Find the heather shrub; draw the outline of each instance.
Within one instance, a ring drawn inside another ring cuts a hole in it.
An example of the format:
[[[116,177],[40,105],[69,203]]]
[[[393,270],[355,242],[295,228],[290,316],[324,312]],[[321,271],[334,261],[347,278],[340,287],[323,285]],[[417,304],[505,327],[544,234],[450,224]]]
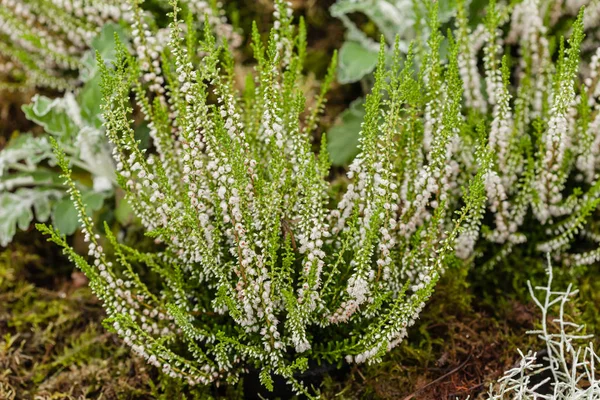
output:
[[[149,64],[138,49],[134,57],[119,43],[113,70],[100,61],[105,131],[113,146],[117,177],[129,203],[156,244],[156,252],[146,253],[121,244],[105,224],[106,241],[98,233],[72,176],[69,162],[59,144],[55,143],[57,158],[83,226],[91,261],[73,251],[55,228],[39,225],[85,273],[109,315],[105,325],[118,334],[136,352],[167,375],[193,385],[236,381],[248,367],[259,368],[262,383],[270,389],[273,375],[283,376],[295,391],[312,395],[295,374],[307,368],[309,362],[350,363],[377,362],[404,339],[442,274],[454,258],[453,248],[459,235],[477,235],[484,202],[484,176],[489,172],[491,155],[483,147],[471,155],[475,176],[462,172],[453,158],[462,139],[475,148],[483,131],[467,136],[461,115],[462,93],[456,44],[452,41],[450,62],[443,64],[438,50],[443,39],[433,10],[425,73],[414,73],[412,50],[405,59],[395,50],[390,69],[385,66],[385,47],[380,48],[373,90],[366,100],[359,155],[349,168],[348,179],[341,189],[329,182],[330,167],[325,136],[316,144],[313,135],[335,72],[335,57],[313,108],[306,109],[301,86],[306,47],[304,23],[294,26],[291,11],[283,2],[276,2],[275,23],[265,46],[255,26],[252,45],[256,62],[255,73],[246,78],[242,93],[237,90],[234,63],[227,41],[218,43],[208,27],[198,36],[190,26],[190,17],[174,1],[168,46]],[[136,105],[148,122],[154,151],[141,149],[132,128],[132,89]],[[139,24],[139,38],[154,38],[157,31]],[[431,104],[437,96],[440,103],[434,129],[431,125]]]
[[[435,3],[428,7],[427,44],[403,50],[397,38],[390,57],[382,37],[372,91],[365,100],[357,150],[341,186],[332,184],[326,134],[318,144],[314,132],[335,72],[335,57],[312,108],[308,109],[302,88],[306,38],[303,22],[294,27],[290,8],[277,1],[274,27],[265,46],[256,26],[253,31],[254,73],[240,80],[228,40],[216,40],[208,23],[202,33],[194,29],[193,14],[173,2],[172,24],[165,30],[144,23],[141,7],[133,2],[133,52],[118,40],[115,60],[111,68],[99,57],[102,85],[104,130],[113,147],[117,181],[156,247],[151,254],[121,244],[105,224],[106,240],[97,233],[60,142],[53,145],[88,244],[91,262],[73,251],[57,229],[39,225],[85,273],[108,313],[106,326],[118,333],[133,350],[171,377],[195,384],[234,382],[250,367],[259,369],[262,383],[270,389],[273,375],[283,376],[296,391],[312,395],[297,377],[311,362],[346,363],[377,362],[402,341],[432,292],[439,277],[457,258],[491,267],[519,246],[579,264],[596,262],[600,250],[569,250],[577,234],[597,242],[590,219],[598,204],[600,184],[595,173],[599,161],[596,62],[579,74],[586,27],[583,10],[572,24],[567,38],[553,43],[543,22],[545,10],[536,0],[529,1],[501,8],[491,1],[483,26],[472,30],[464,3],[457,2],[454,34],[443,37]],[[152,147],[144,150],[136,138],[132,118],[141,114],[149,126]]]
[[[511,61],[508,55],[502,55],[502,37],[500,27],[507,25],[508,19],[491,4],[486,19],[484,32],[480,35],[483,39],[484,68],[483,79],[479,73],[475,53],[466,50],[479,48],[473,35],[469,33],[464,12],[459,8],[457,41],[460,48],[459,61],[467,108],[464,114],[471,119],[489,124],[488,147],[493,153],[493,169],[484,177],[489,210],[483,231],[484,244],[490,266],[508,254],[520,243],[528,242],[527,247],[542,252],[550,252],[565,259],[579,264],[593,262],[597,249],[589,253],[569,254],[569,250],[575,238],[582,234],[584,239],[590,223],[590,217],[598,205],[600,183],[596,172],[598,165],[598,121],[596,89],[597,81],[579,76],[580,52],[584,36],[584,14],[583,9],[573,23],[568,42],[560,39],[553,59],[550,39],[547,35],[538,2],[532,0],[519,4],[512,15],[510,34],[518,39],[519,59]],[[472,238],[463,242],[462,258],[468,256],[476,244]],[[489,242],[503,245],[489,246]],[[577,253],[586,247],[580,245]]]

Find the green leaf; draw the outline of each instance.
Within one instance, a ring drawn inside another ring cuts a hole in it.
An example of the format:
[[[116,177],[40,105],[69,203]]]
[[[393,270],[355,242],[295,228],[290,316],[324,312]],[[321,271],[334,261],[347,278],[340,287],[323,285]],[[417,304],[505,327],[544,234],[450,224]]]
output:
[[[101,209],[105,199],[107,197],[104,193],[100,192],[89,191],[89,192],[83,194],[82,199],[84,203],[89,214],[90,214]]]
[[[52,224],[61,234],[68,235],[72,235],[76,230],[79,225],[77,211],[70,198],[67,197],[58,202],[55,206],[52,212]]]
[[[99,69],[96,62],[96,51],[98,52],[106,64],[109,65],[116,60],[115,33],[118,35],[122,43],[126,43],[127,42],[124,28],[119,25],[112,23],[104,25],[101,31],[96,38],[94,38],[91,44],[92,50],[85,54],[82,60],[84,67],[81,71],[80,78],[83,82],[87,82],[99,75],[98,73]],[[100,101],[101,97],[97,99]]]
[[[35,213],[37,221],[43,222],[47,221],[50,216],[51,212],[51,203],[48,199],[48,197],[42,196],[33,196],[33,206]]]
[[[77,211],[71,199],[66,197],[56,204],[52,212],[52,225],[64,235],[72,235],[80,225]],[[86,208],[88,215],[90,215],[94,212],[99,210],[102,206],[106,196],[102,193],[91,191],[87,191],[82,196],[82,200]]]
[[[273,385],[273,381],[269,370],[265,368],[260,372],[259,377],[260,381],[264,387],[268,390],[272,392],[274,389]]]
[[[91,125],[98,129],[102,128],[101,111],[101,104],[102,98],[100,81],[101,79],[97,65],[96,56],[96,50],[105,62],[109,65],[116,60],[115,37],[115,32],[124,44],[125,42],[125,31],[120,25],[114,24],[105,24],[98,36],[92,42],[92,49],[84,56],[83,61],[85,68],[83,68],[80,77],[85,83],[78,95],[78,101],[80,105],[82,118]]]
[[[136,141],[139,141],[139,149],[148,149],[151,145],[150,130],[147,124],[142,124],[134,128],[134,133]]]
[[[339,56],[338,77],[338,81],[343,84],[355,82],[373,71],[377,64],[378,58],[378,52],[363,47],[360,43],[352,41],[346,41],[340,50]]]
[[[20,187],[30,186],[37,185],[35,186],[62,185],[58,175],[52,171],[41,168],[32,172],[22,172],[12,173],[4,176],[0,176],[0,191],[13,191]]]
[[[134,212],[131,206],[125,198],[121,198],[115,210],[115,218],[121,225],[125,226],[131,223],[134,218]]]
[[[97,73],[94,77],[87,81],[81,90],[78,96],[78,101],[81,108],[81,117],[87,122],[95,128],[98,129],[102,128],[101,109],[101,105],[102,97],[100,85],[101,78]]]
[[[341,166],[349,164],[359,152],[358,148],[361,126],[363,120],[365,115],[364,105],[364,98],[359,98],[351,103],[350,107],[340,115],[338,124],[330,129],[327,135],[328,150],[332,164],[337,166]]]

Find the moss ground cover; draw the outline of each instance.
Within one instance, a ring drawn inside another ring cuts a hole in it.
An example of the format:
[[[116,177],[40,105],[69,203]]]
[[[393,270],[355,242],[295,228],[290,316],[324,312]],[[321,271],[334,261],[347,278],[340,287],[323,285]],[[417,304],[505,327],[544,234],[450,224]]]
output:
[[[0,312],[0,397],[10,399],[110,399],[235,398],[242,398],[243,382],[234,387],[206,390],[183,387],[171,380],[161,379],[156,368],[146,365],[139,357],[130,357],[128,349],[113,335],[105,332],[99,323],[104,312],[86,285],[85,277],[70,268],[66,259],[46,248],[42,236],[30,232],[36,239],[27,245],[14,244],[2,252],[0,259],[0,301],[3,306]],[[442,281],[432,302],[428,304],[421,318],[407,342],[392,352],[383,363],[373,366],[347,369],[324,376],[321,387],[324,398],[415,399],[466,398],[469,394],[473,398],[487,390],[487,384],[516,362],[514,348],[531,348],[533,339],[522,334],[525,330],[532,329],[539,318],[533,305],[523,293],[508,289],[501,296],[492,285],[475,288],[466,271],[458,271],[453,276]],[[585,322],[594,327],[600,317],[593,303],[596,295],[594,273],[585,273],[580,280],[581,296],[578,305]]]

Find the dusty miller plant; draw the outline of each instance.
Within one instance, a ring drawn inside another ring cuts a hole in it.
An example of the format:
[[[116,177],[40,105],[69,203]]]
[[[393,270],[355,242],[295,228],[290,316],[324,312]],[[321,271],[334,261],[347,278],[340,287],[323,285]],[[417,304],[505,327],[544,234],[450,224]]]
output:
[[[110,150],[102,129],[98,126],[94,115],[86,115],[82,108],[82,104],[71,92],[64,97],[53,100],[43,96],[35,96],[32,103],[24,108],[28,117],[44,126],[46,134],[37,137],[29,133],[21,134],[9,142],[6,148],[0,151],[0,246],[6,246],[12,239],[18,229],[27,230],[35,216],[36,221],[44,222],[51,217],[54,225],[67,235],[73,234],[78,226],[77,213],[63,187],[59,172],[55,170],[56,160],[49,137],[53,137],[60,143],[71,163],[87,176],[91,175],[92,185],[77,182],[89,212],[98,210],[102,206],[104,199],[110,196],[117,182]]]
[[[98,69],[95,61],[90,66],[90,73],[85,84],[77,91],[67,91],[64,96],[52,99],[41,95],[35,95],[30,103],[22,107],[25,116],[44,130],[42,134],[24,133],[15,133],[6,146],[0,152],[0,246],[7,246],[18,229],[27,230],[34,218],[41,223],[51,218],[54,225],[67,235],[73,234],[78,226],[77,213],[62,184],[49,136],[53,136],[65,151],[65,155],[78,170],[78,184],[90,212],[98,210],[106,198],[110,197],[117,183],[114,165],[102,124],[100,104],[101,98]],[[114,59],[114,34],[124,37],[124,33],[117,25],[107,24],[92,42],[93,49],[101,54],[106,63]]]
[[[427,23],[427,3],[417,0],[337,0],[330,8],[331,15],[341,20],[347,30],[346,39],[340,50],[338,70],[338,80],[342,83],[349,83],[358,81],[367,75],[373,72],[377,64],[379,43],[368,36],[351,19],[352,14],[357,13],[363,14],[373,23],[384,38],[389,52],[391,55],[394,43],[402,53],[407,54],[411,41],[425,42],[429,35]],[[442,23],[448,22],[454,15],[456,10],[455,1],[445,0],[438,2],[438,20]]]
[[[147,77],[143,58],[131,56],[120,44],[114,71],[103,65],[104,118],[107,134],[113,145],[119,183],[127,194],[127,199],[158,247],[155,253],[144,253],[119,243],[106,225],[106,241],[97,233],[71,175],[67,159],[56,143],[57,157],[82,223],[92,262],[72,250],[55,228],[39,225],[85,273],[108,313],[106,323],[138,354],[167,375],[195,384],[236,380],[251,365],[259,369],[262,383],[272,389],[272,374],[283,376],[294,390],[312,395],[295,376],[312,361],[374,363],[403,340],[451,259],[454,242],[464,227],[476,232],[484,201],[483,175],[489,167],[489,154],[482,149],[476,155],[480,170],[463,191],[451,177],[459,172],[448,166],[453,140],[460,131],[461,84],[454,45],[452,61],[443,67],[437,50],[441,39],[434,17],[430,61],[433,80],[447,88],[439,118],[443,122],[432,135],[427,160],[420,159],[424,76],[413,73],[410,52],[402,67],[400,52],[395,53],[391,69],[385,68],[385,47],[380,50],[375,86],[366,101],[359,156],[350,168],[348,186],[338,194],[328,181],[329,163],[324,136],[317,155],[312,133],[336,68],[332,63],[314,108],[306,111],[300,83],[306,48],[304,24],[293,26],[291,9],[277,1],[274,26],[266,47],[255,26],[252,37],[257,73],[246,78],[243,93],[236,90],[234,64],[226,42],[219,45],[208,28],[198,38],[175,2],[169,43],[156,67],[165,83]],[[139,147],[131,127],[130,88],[134,89],[136,104],[148,121],[156,152],[146,152]],[[142,37],[153,37],[153,31],[145,29]]]
[[[552,287],[553,274],[549,256],[548,259],[548,285],[533,288],[528,281],[528,287],[532,298],[542,314],[541,327],[527,333],[538,336],[544,344],[545,355],[529,352],[525,355],[519,350],[521,359],[515,367],[505,372],[504,376],[494,385],[491,385],[488,395],[490,400],[498,400],[510,398],[527,400],[532,399],[562,400],[583,399],[595,399],[600,397],[600,357],[594,349],[593,336],[584,333],[585,326],[575,323],[568,314],[569,303],[578,292],[569,285],[565,291],[558,291]],[[556,318],[551,317],[557,309]],[[541,293],[536,295],[535,290]]]

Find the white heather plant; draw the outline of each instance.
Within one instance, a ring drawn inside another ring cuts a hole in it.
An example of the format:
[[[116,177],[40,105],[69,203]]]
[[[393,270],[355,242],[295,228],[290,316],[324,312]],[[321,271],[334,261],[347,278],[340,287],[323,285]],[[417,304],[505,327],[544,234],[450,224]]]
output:
[[[529,242],[520,248],[554,253],[573,265],[590,264],[600,260],[600,247],[583,253],[581,246],[568,254],[575,238],[600,243],[600,237],[590,217],[600,203],[600,182],[596,173],[600,167],[600,52],[597,45],[589,63],[582,59],[582,48],[585,44],[585,31],[592,35],[598,5],[595,1],[571,24],[567,24],[568,41],[558,40],[555,48],[548,23],[550,11],[555,10],[554,21],[573,14],[571,5],[540,0],[525,0],[514,5],[498,7],[490,2],[484,23],[472,30],[464,1],[456,1],[455,35],[458,48],[458,64],[464,92],[462,115],[465,120],[462,131],[453,141],[453,151],[447,165],[463,174],[452,174],[449,186],[460,186],[466,176],[475,171],[472,162],[476,141],[471,140],[481,123],[486,129],[488,148],[493,153],[492,168],[484,177],[488,206],[484,220],[483,239],[476,233],[463,232],[456,247],[457,255],[466,259],[484,252],[486,259],[486,268],[490,268],[524,242]],[[424,135],[420,151],[426,158],[443,102],[441,95],[448,88],[437,80],[436,69],[429,69],[430,63],[424,67],[425,85],[429,93],[424,113]],[[330,143],[333,161],[342,165],[354,156],[351,125],[361,116],[360,107],[353,106],[343,114],[344,125],[335,128]],[[519,56],[514,59],[503,54],[506,47]],[[418,157],[411,162],[420,162]]]
[[[199,38],[181,21],[182,12],[175,1],[169,43],[155,67],[161,69],[164,82],[148,79],[144,59],[133,57],[120,45],[114,71],[103,66],[104,117],[107,134],[113,145],[119,182],[130,204],[159,248],[153,253],[143,253],[119,243],[106,225],[107,242],[102,241],[87,213],[60,144],[56,144],[57,157],[82,223],[92,262],[74,252],[54,228],[38,225],[85,273],[108,313],[107,324],[136,352],[167,375],[193,384],[235,382],[248,367],[259,368],[261,383],[272,389],[272,374],[283,376],[295,391],[313,395],[295,376],[312,362],[375,363],[404,339],[452,257],[455,240],[465,226],[475,237],[484,201],[483,177],[489,167],[489,154],[481,150],[476,156],[481,168],[464,192],[464,203],[460,199],[455,166],[450,159],[463,123],[459,113],[462,100],[455,45],[451,47],[451,62],[443,67],[438,55],[441,38],[433,17],[427,77],[413,73],[411,52],[401,68],[400,52],[395,52],[391,69],[385,67],[385,47],[380,49],[375,86],[366,100],[359,155],[348,172],[349,183],[343,193],[336,193],[327,179],[330,167],[324,139],[315,155],[312,133],[336,68],[332,63],[314,108],[306,111],[301,82],[306,46],[304,24],[293,26],[291,9],[278,0],[269,41],[265,47],[255,26],[253,33],[256,74],[247,78],[243,94],[236,91],[233,60],[226,43],[218,44],[208,28]],[[137,104],[148,120],[156,153],[141,150],[131,127],[130,90],[133,86]],[[436,95],[443,96],[425,159],[421,154],[424,106]],[[154,37],[148,28],[143,37]],[[429,89],[443,85],[439,93]]]
[[[580,49],[584,36],[584,10],[573,23],[568,42],[559,39],[555,63],[552,59],[550,43],[537,0],[528,0],[515,6],[513,14],[497,11],[493,1],[488,8],[483,36],[468,31],[463,5],[459,2],[457,42],[460,49],[478,48],[482,36],[484,76],[480,76],[475,52],[460,52],[460,72],[464,85],[466,104],[464,115],[474,125],[481,123],[489,124],[488,148],[493,154],[493,167],[484,177],[489,210],[483,231],[485,241],[504,245],[485,247],[491,266],[512,251],[517,244],[527,241],[529,248],[560,255],[577,264],[593,263],[599,252],[566,255],[578,233],[586,234],[590,218],[600,201],[600,181],[597,174],[600,161],[599,99],[594,95],[598,80],[579,79]],[[513,60],[502,54],[503,44],[502,26],[510,27],[509,37],[518,38],[519,59]],[[477,238],[465,237],[459,252],[460,257],[466,258],[473,254]],[[469,169],[468,149],[463,148],[462,160],[458,160],[465,169]],[[482,95],[484,81],[486,94]]]
[[[81,59],[89,49],[91,41],[97,36],[104,24],[118,21],[124,16],[120,1],[110,0],[76,0],[72,1],[58,0],[0,0],[0,90],[21,90],[39,87],[46,87],[61,90],[73,87],[78,77],[78,70],[84,67]]]
[[[535,335],[543,341],[545,354],[529,352],[526,356],[519,350],[521,359],[518,365],[507,371],[497,383],[491,385],[488,395],[490,400],[514,399],[566,400],[583,399],[600,399],[600,357],[595,351],[593,341],[594,336],[584,333],[585,326],[575,323],[568,315],[569,303],[578,292],[570,284],[565,291],[557,291],[552,288],[553,271],[548,255],[548,282],[546,286],[532,288],[528,281],[528,287],[532,298],[542,313],[541,328],[527,333]],[[541,295],[536,295],[535,290],[540,291]],[[558,315],[552,319],[551,315]]]
[[[152,24],[154,19],[148,10],[134,15],[125,2],[117,0],[0,0],[0,91],[33,89],[42,87],[63,90],[72,89],[79,83],[81,78],[89,75],[90,63],[93,67],[94,56],[90,60],[87,55],[93,40],[107,23],[121,23],[128,27],[137,23]],[[240,43],[241,38],[227,22],[220,4],[211,0],[186,0],[182,3],[193,15],[197,23],[208,22],[216,36],[220,39],[228,40],[232,46],[237,47]],[[165,0],[158,0],[150,7],[158,16],[164,12],[160,6]],[[150,56],[160,45],[160,36],[157,43],[148,45],[147,50]]]

